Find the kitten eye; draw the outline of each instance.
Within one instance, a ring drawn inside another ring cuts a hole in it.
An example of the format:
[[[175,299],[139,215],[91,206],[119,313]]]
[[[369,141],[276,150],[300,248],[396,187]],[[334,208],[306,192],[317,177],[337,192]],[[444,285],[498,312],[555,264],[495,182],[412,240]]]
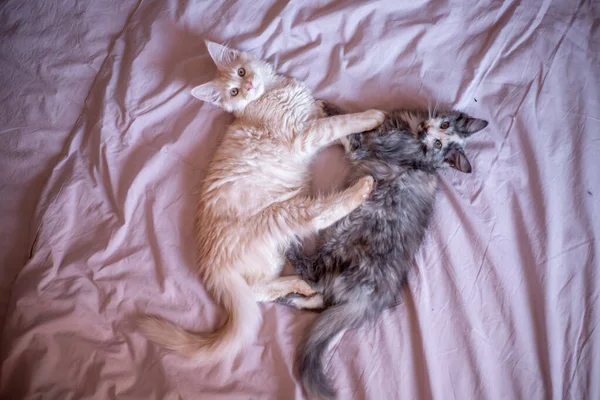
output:
[[[449,126],[449,122],[443,122],[440,126],[441,129],[447,129]]]
[[[442,145],[442,142],[440,140],[436,140],[434,143],[434,145],[437,149],[441,149]]]
[[[234,88],[230,90],[231,97],[232,96],[236,96],[239,92],[240,91],[236,88]]]
[[[246,72],[244,68],[239,68],[238,71],[237,70],[239,76],[241,77],[245,76]]]

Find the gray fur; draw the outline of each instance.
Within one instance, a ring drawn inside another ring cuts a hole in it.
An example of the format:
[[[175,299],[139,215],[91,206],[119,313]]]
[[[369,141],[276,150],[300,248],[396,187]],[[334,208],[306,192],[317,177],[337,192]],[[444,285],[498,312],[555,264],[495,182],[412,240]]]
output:
[[[399,303],[402,285],[406,283],[409,270],[414,261],[414,256],[422,242],[431,217],[438,183],[437,169],[450,166],[467,173],[472,170],[464,151],[464,138],[487,126],[487,122],[453,111],[430,117],[426,111],[397,110],[388,114],[384,123],[373,131],[348,136],[347,156],[352,166],[348,185],[368,174],[375,178],[375,188],[369,199],[360,207],[346,217],[322,232],[317,252],[312,258],[305,255],[300,245],[294,244],[286,254],[298,274],[308,281],[322,297],[326,310],[317,319],[300,351],[299,370],[305,388],[311,393],[328,398],[335,397],[335,391],[323,371],[322,358],[330,342],[338,333],[361,326],[364,322],[375,319],[381,312]],[[445,121],[450,125],[442,136],[437,130]],[[335,107],[327,105],[323,108],[330,114],[338,112]]]

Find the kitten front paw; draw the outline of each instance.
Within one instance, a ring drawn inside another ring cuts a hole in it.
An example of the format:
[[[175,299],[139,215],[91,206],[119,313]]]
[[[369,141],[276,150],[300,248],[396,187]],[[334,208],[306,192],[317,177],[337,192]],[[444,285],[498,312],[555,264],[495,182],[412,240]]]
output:
[[[374,129],[381,125],[385,119],[386,116],[384,112],[375,109],[371,109],[364,112],[366,118],[367,117],[373,125],[374,126],[370,129]]]

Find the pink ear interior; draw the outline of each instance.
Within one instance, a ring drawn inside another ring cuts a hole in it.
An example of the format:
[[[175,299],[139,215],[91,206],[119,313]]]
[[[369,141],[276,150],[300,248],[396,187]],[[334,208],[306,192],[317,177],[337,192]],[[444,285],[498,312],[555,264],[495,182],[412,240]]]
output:
[[[192,89],[191,94],[198,99],[207,102],[214,104],[218,104],[220,102],[221,96],[216,84],[213,81],[197,86]]]
[[[226,47],[214,42],[206,41],[206,45],[209,53],[215,64],[222,66],[227,66],[237,59],[239,52],[235,50]]]
[[[450,165],[453,168],[465,173],[470,173],[472,170],[471,164],[465,154],[460,151],[451,151],[447,156],[446,160]]]

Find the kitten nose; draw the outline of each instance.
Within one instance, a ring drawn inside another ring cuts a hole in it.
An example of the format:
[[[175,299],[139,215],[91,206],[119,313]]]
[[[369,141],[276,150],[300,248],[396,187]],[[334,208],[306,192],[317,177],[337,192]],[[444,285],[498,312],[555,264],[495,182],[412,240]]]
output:
[[[246,90],[250,90],[254,87],[253,86],[251,82],[247,82],[245,86]]]

